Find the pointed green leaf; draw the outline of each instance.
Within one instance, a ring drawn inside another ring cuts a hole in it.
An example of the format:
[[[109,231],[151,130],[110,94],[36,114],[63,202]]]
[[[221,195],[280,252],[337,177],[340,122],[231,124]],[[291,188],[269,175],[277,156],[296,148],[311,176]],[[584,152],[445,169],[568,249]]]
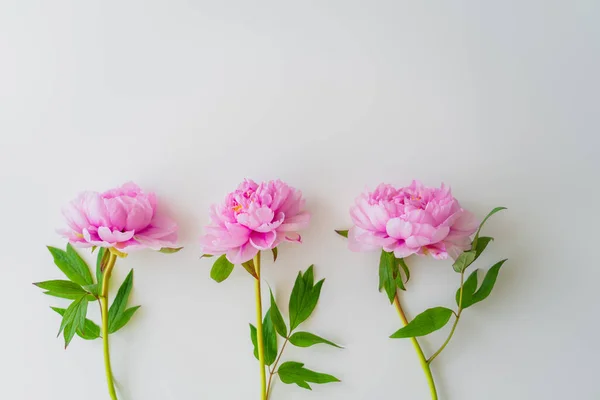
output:
[[[488,237],[480,237],[477,242],[474,241],[472,245],[472,249],[461,253],[454,263],[453,267],[456,272],[461,272],[465,270],[480,256],[487,246],[494,238]]]
[[[250,328],[250,333],[251,341],[253,345],[253,353],[254,355],[257,360],[259,359],[258,355],[257,338],[257,330],[255,326],[251,324],[249,324]]]
[[[200,257],[200,259],[205,258],[209,258],[214,257],[214,255],[208,254],[202,254]]]
[[[307,290],[301,271],[300,271],[295,281],[295,283],[290,296],[289,307],[290,330],[294,330],[296,326],[296,322],[298,318],[298,314],[300,309],[303,305]]]
[[[242,262],[242,267],[251,275],[256,279],[258,279],[258,277],[256,273],[253,260],[252,259],[248,261],[243,263]]]
[[[93,284],[94,282],[90,272],[90,270],[87,264],[75,250],[70,243],[67,246],[67,256],[70,260],[72,265],[77,271],[84,283],[81,286]]]
[[[44,291],[43,294],[59,298],[69,299],[72,300],[76,300],[82,297],[82,295],[80,294],[67,294],[50,291]],[[88,294],[87,296],[86,294],[86,300],[91,301],[93,301],[97,299],[92,295]]]
[[[338,348],[342,348],[342,347],[328,340],[308,332],[295,332],[290,338],[290,343],[298,347],[308,347],[312,346],[316,344],[327,344]]]
[[[141,306],[138,305],[127,309],[116,317],[113,326],[109,325],[109,333],[111,334],[116,332],[126,325],[134,314]]]
[[[303,275],[303,278],[305,285],[306,288],[314,286],[314,265],[310,265]]]
[[[475,269],[469,276],[463,285],[462,300],[461,299],[461,292],[460,287],[457,291],[455,296],[457,305],[462,308],[466,308],[465,305],[470,303],[472,296],[475,292],[477,288],[478,281],[477,277],[478,269]]]
[[[79,299],[74,301],[64,312],[59,331],[59,336],[62,331],[65,342],[65,348],[67,347],[78,329],[85,330],[85,317],[87,313],[87,307],[88,303],[84,295]]]
[[[277,247],[276,247],[272,249],[273,258],[273,262],[276,262],[278,255],[278,251]]]
[[[164,247],[160,249],[159,252],[167,254],[171,254],[176,253],[183,249],[183,247],[173,248],[168,247]]]
[[[224,254],[215,261],[211,270],[210,275],[212,279],[219,283],[227,279],[233,270],[234,266],[226,257]]]
[[[505,207],[496,207],[488,213],[488,214],[483,220],[480,224],[473,241],[472,247],[475,248],[477,247],[477,244],[479,237],[480,232],[484,225],[491,216],[500,211],[508,209]]]
[[[314,280],[313,269],[312,265],[305,273],[299,272],[290,297],[289,309],[290,321],[290,331],[292,331],[308,318],[309,318],[315,308],[318,301],[324,280],[319,281],[313,286],[312,284]]]
[[[410,277],[410,271],[404,259],[405,258],[397,258],[396,261],[399,267],[400,266],[401,267],[405,274],[406,278],[405,282],[407,283],[409,281]]]
[[[271,319],[274,327],[277,333],[283,338],[287,338],[287,328],[284,320],[274,298],[272,291],[270,289],[270,300],[271,304],[270,306],[271,314]]]
[[[423,336],[440,329],[446,325],[453,313],[450,309],[442,307],[437,307],[429,309],[418,315],[407,325],[391,335],[391,338],[405,338]]]
[[[96,266],[96,280],[99,288],[103,287],[102,286],[103,278],[103,273],[106,266],[109,260],[110,256],[110,251],[105,248],[100,248],[97,255]]]
[[[71,281],[80,285],[85,285],[93,283],[88,281],[80,269],[80,265],[76,263],[74,259],[65,251],[54,247],[49,246],[47,247],[53,257],[54,262],[57,266]],[[88,272],[89,275],[89,269]]]
[[[121,314],[125,311],[128,300],[133,284],[133,269],[131,269],[127,276],[121,285],[113,302],[109,309],[109,313],[108,317],[109,321],[109,331],[114,331],[115,329],[117,320],[121,318]]]
[[[397,268],[396,260],[393,252],[387,252],[384,250],[382,250],[380,258],[379,271],[379,290],[385,289],[387,295],[391,304],[396,296],[396,287],[399,285],[395,278],[396,274],[394,273]],[[400,281],[401,284],[401,278]]]
[[[264,340],[265,362],[266,365],[272,365],[277,357],[277,335],[275,329],[273,325],[271,314],[271,309],[269,309],[265,315],[263,322],[263,336]]]
[[[335,232],[339,235],[343,237],[348,238],[348,232],[350,231],[346,230],[335,230]]]
[[[91,285],[87,285],[82,287],[86,292],[91,294],[95,297],[99,296],[99,288],[97,284],[93,284]]]
[[[88,340],[92,340],[96,339],[100,337],[100,327],[92,321],[88,319],[85,319],[85,324],[83,330],[79,327],[76,331],[77,335],[83,339]],[[66,309],[62,308],[52,307],[50,308],[62,316],[63,316],[66,310]]]
[[[77,300],[73,301],[68,307],[65,312],[62,319],[57,336],[59,336],[67,325],[72,323],[76,317],[80,301],[83,301],[83,296],[80,296]]]
[[[277,336],[271,321],[270,309],[266,314],[263,321],[263,342],[265,354],[265,365],[271,365],[275,361],[277,354]],[[253,345],[253,353],[256,359],[259,359],[258,355],[257,338],[257,330],[255,326],[249,323],[251,340]]]
[[[480,288],[469,298],[465,300],[463,296],[463,308],[467,308],[487,298],[490,294],[494,286],[501,267],[507,260],[505,259],[493,265],[488,271],[485,276]]]
[[[290,361],[282,364],[281,365],[278,370],[278,376],[283,383],[290,384],[296,384],[301,387],[306,389],[311,390],[309,383],[324,384],[334,382],[340,382],[340,380],[331,375],[317,372],[304,368],[304,363]]]
[[[51,280],[47,281],[34,283],[34,285],[40,288],[56,294],[73,295],[79,298],[87,292],[79,285],[73,282],[65,280]]]

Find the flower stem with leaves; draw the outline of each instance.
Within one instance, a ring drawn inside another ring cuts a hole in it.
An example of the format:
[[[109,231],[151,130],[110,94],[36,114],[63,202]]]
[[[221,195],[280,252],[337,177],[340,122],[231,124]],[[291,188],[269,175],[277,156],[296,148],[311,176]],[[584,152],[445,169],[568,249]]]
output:
[[[380,258],[379,271],[379,290],[385,290],[388,298],[398,311],[403,327],[393,334],[390,338],[409,338],[413,344],[428,383],[432,400],[437,400],[438,396],[431,369],[431,363],[439,356],[449,343],[454,334],[463,311],[474,304],[483,300],[489,296],[495,284],[500,269],[506,260],[502,260],[493,265],[487,272],[481,285],[478,290],[477,269],[464,281],[464,274],[467,268],[481,255],[493,238],[489,237],[480,237],[481,230],[486,221],[494,214],[506,208],[498,206],[490,212],[480,224],[472,241],[470,248],[459,255],[453,265],[454,270],[460,274],[460,286],[456,293],[457,312],[444,307],[432,307],[418,315],[410,322],[406,316],[403,310],[397,293],[398,289],[406,291],[405,284],[410,280],[410,271],[404,259],[395,257],[394,253],[382,250]],[[454,314],[455,320],[447,338],[436,352],[430,357],[426,358],[417,338],[427,335],[444,327]],[[339,235],[348,238],[348,230],[335,230]]]
[[[256,325],[257,333],[257,347],[260,370],[261,396],[261,400],[266,400],[267,394],[265,364],[265,352],[263,336],[262,310],[261,287],[260,262],[260,253],[259,251],[253,260],[256,274],[255,285],[255,295],[257,326]]]
[[[110,358],[109,343],[109,312],[108,303],[109,285],[111,274],[116,262],[117,255],[109,251],[109,258],[103,273],[101,293],[100,294],[100,299],[102,322],[102,331],[103,347],[105,370],[109,393],[112,400],[117,400],[117,397],[114,384]]]
[[[289,330],[271,291],[270,294],[270,306],[263,317],[261,298],[261,262],[260,253],[254,259],[242,264],[245,270],[255,279],[257,319],[256,327],[250,323],[250,335],[254,350],[254,355],[259,361],[261,376],[261,400],[269,400],[275,375],[285,384],[290,384],[294,383],[305,389],[311,389],[309,383],[321,384],[340,381],[336,377],[304,368],[304,363],[290,361],[279,364],[288,343],[298,347],[307,347],[319,344],[325,344],[340,348],[337,344],[308,332],[295,332],[296,328],[310,317],[316,306],[320,295],[324,280],[314,283],[314,267],[310,266],[304,273],[299,272],[290,297],[289,308]],[[216,282],[221,282],[228,278],[235,267],[223,254],[214,262],[210,275]],[[278,352],[277,335],[284,339],[283,344]],[[277,256],[277,249],[273,249],[274,261]],[[269,374],[268,382],[265,380],[267,370]]]
[[[109,308],[109,287],[111,275],[115,265],[117,257],[123,257],[127,255],[114,249],[99,248],[96,261],[95,282],[88,265],[69,243],[65,250],[49,246],[48,249],[53,257],[55,264],[69,280],[52,280],[35,283],[36,286],[44,290],[44,294],[73,301],[67,308],[51,307],[53,311],[61,315],[62,319],[59,332],[63,334],[66,349],[76,334],[84,340],[94,340],[102,337],[106,376],[109,394],[112,400],[117,400],[113,375],[110,361],[109,340],[109,335],[115,333],[126,325],[140,306],[126,307],[133,284],[133,270],[130,271],[121,285]],[[86,317],[89,301],[98,300],[100,307],[102,319],[101,327]],[[160,250],[165,253],[174,253],[180,249],[169,248]]]

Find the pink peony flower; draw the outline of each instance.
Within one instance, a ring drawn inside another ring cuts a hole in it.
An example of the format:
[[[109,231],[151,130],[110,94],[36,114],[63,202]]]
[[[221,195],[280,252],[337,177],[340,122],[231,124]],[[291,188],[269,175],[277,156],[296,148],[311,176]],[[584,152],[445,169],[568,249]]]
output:
[[[448,257],[457,258],[460,253],[470,248],[470,236],[477,230],[478,222],[473,214],[461,208],[458,202],[451,194],[451,190],[443,185],[439,188],[426,187],[414,180],[410,186],[398,189],[386,184],[380,184],[375,191],[361,194],[350,211],[351,216],[355,225],[348,231],[349,249],[356,251],[367,251],[381,249],[394,252],[396,257],[401,258],[414,254],[430,255],[438,259],[444,259]]]
[[[59,231],[74,245],[80,247],[113,247],[121,251],[139,248],[148,248],[159,250],[163,247],[171,247],[175,245],[177,238],[177,224],[169,218],[159,215],[156,210],[157,201],[154,193],[144,193],[136,184],[129,182],[120,187],[101,193],[89,191],[83,192],[62,210],[70,229],[66,229]]]
[[[250,260],[261,250],[268,250],[274,248],[283,241],[300,242],[301,238],[297,231],[307,227],[310,219],[309,213],[303,210],[304,202],[301,192],[278,180],[265,182],[258,184],[248,179],[239,185],[237,190],[227,195],[223,204],[212,206],[210,211],[211,223],[206,229],[206,234],[201,239],[201,245],[204,253],[214,255],[225,254],[230,263],[239,264]]]

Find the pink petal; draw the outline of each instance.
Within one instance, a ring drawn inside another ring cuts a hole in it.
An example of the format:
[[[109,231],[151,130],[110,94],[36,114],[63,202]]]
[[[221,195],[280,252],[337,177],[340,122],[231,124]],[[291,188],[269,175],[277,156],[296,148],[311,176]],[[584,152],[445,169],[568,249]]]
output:
[[[307,212],[303,212],[290,218],[286,218],[283,223],[277,230],[283,232],[298,231],[304,229],[308,226],[310,219],[310,214]]]
[[[121,232],[117,230],[112,231],[107,227],[99,227],[98,230],[98,234],[101,240],[105,242],[112,243],[124,242],[132,238],[134,234],[134,231]]]
[[[250,235],[250,243],[255,247],[260,250],[267,250],[273,248],[273,244],[275,241],[277,234],[273,231],[264,233],[258,232],[252,232]]]
[[[84,199],[83,208],[87,215],[87,218],[90,223],[95,226],[108,226],[110,223],[106,207],[104,201],[98,193],[88,192]]]
[[[252,259],[260,251],[249,243],[249,242],[244,245],[237,248],[231,249],[227,251],[226,256],[229,261],[234,264],[241,264]]]
[[[394,218],[389,220],[386,226],[386,231],[389,236],[398,239],[404,239],[408,238],[412,234],[413,228],[412,223],[405,221],[400,218]]]

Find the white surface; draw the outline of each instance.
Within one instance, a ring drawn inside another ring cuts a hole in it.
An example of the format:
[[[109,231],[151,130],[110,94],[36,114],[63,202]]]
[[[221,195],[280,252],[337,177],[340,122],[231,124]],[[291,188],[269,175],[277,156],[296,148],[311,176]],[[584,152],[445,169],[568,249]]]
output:
[[[377,254],[351,254],[332,229],[350,226],[347,210],[360,190],[383,181],[401,185],[416,177],[431,185],[446,181],[463,204],[481,216],[498,204],[510,209],[490,221],[485,233],[498,238],[478,266],[484,268],[500,258],[509,257],[490,299],[466,311],[453,341],[434,366],[441,399],[597,399],[598,330],[598,182],[599,4],[593,1],[423,2],[319,2],[131,1],[7,1],[0,4],[0,117],[1,251],[3,323],[0,332],[0,385],[3,399],[107,400],[100,343],[75,340],[66,352],[56,335],[60,319],[47,307],[65,303],[42,295],[30,282],[61,277],[43,245],[65,245],[54,229],[63,225],[59,208],[83,189],[103,190],[131,179],[158,193],[161,203],[180,221],[183,252],[172,256],[142,252],[119,264],[115,280],[121,280],[130,268],[136,269],[133,303],[144,305],[130,325],[112,339],[114,372],[124,391],[120,400],[258,399],[258,373],[248,336],[248,324],[254,318],[252,281],[240,268],[221,286],[209,279],[210,260],[199,260],[198,238],[206,221],[209,204],[219,200],[244,177],[259,179],[281,178],[303,190],[314,218],[302,246],[282,246],[277,265],[264,264],[265,278],[284,302],[298,270],[315,262],[318,277],[327,278],[320,304],[307,328],[346,345],[343,351],[328,348],[290,349],[286,357],[341,377],[343,383],[314,387],[313,393],[277,382],[272,399],[428,399],[426,383],[409,342],[387,339],[400,325],[395,312],[377,290]],[[412,316],[430,306],[452,306],[458,277],[447,262],[411,260],[413,275],[405,302]],[[442,333],[422,340],[428,353],[441,343]]]

